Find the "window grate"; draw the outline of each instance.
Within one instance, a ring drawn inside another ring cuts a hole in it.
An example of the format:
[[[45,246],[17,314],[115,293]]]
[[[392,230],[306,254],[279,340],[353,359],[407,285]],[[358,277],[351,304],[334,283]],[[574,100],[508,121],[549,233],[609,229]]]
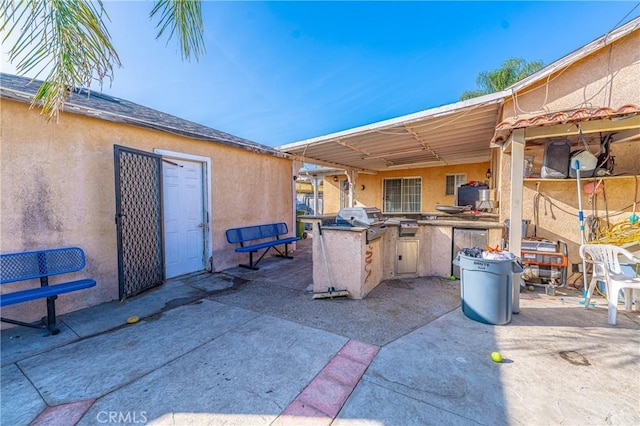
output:
[[[384,179],[383,184],[384,212],[391,213],[399,213],[401,212],[412,213],[421,211],[421,195],[422,189],[421,178],[400,178],[396,179]]]

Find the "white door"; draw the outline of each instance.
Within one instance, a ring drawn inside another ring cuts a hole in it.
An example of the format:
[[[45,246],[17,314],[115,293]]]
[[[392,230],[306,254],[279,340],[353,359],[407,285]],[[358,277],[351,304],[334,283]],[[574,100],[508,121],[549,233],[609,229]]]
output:
[[[166,277],[169,278],[205,269],[205,237],[206,223],[204,210],[203,175],[203,164],[199,162],[173,159],[163,161],[164,226],[165,238],[165,255]]]

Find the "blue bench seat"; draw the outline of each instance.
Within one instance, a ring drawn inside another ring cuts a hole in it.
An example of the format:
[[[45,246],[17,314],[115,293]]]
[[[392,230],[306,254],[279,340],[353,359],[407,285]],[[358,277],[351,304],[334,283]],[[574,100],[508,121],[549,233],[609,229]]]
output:
[[[298,240],[300,238],[294,237],[288,237],[290,238],[273,240],[260,243],[248,246],[239,247],[234,251],[239,252],[249,252],[258,250],[263,248],[274,247],[274,246],[293,242]]]
[[[241,244],[234,251],[241,253],[249,253],[249,258],[250,262],[247,264],[240,264],[239,266],[255,270],[259,269],[257,265],[272,247],[278,254],[278,256],[291,259],[288,253],[288,245],[300,239],[293,237],[279,238],[288,234],[288,228],[286,223],[281,222],[275,223],[235,228],[231,228],[226,231],[226,239],[231,244]],[[254,263],[253,254],[262,249],[266,249],[262,254]],[[284,244],[284,254],[277,248]]]
[[[84,253],[79,247],[64,248],[4,254],[0,254],[0,284],[37,279],[40,281],[40,287],[26,289],[0,294],[0,307],[8,306],[39,299],[46,299],[47,315],[40,323],[31,323],[0,317],[1,321],[18,325],[37,328],[47,328],[51,334],[59,334],[59,329],[56,324],[55,301],[58,295],[94,287],[97,281],[91,279],[84,279],[49,285],[48,277],[56,275],[80,271],[86,264]]]
[[[7,306],[25,302],[41,298],[44,298],[75,291],[92,287],[96,285],[95,280],[89,279],[85,279],[76,281],[36,288],[29,289],[5,294],[4,293],[0,299],[0,306]]]

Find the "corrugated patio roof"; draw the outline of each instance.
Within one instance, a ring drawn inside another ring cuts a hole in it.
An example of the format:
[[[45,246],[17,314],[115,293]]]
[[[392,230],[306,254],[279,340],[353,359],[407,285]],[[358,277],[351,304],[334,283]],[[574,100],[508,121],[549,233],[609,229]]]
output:
[[[248,150],[255,152],[283,157],[287,155],[271,147],[266,146],[196,123],[137,104],[129,101],[86,89],[79,89],[70,96],[65,104],[64,111],[70,113],[74,113],[105,120],[146,128],[200,140],[218,143]],[[0,97],[15,100],[21,102],[30,103],[42,81],[4,73],[0,73]]]
[[[403,169],[473,163],[489,161],[491,148],[490,141],[499,142],[505,141],[513,128],[550,125],[573,121],[585,121],[603,118],[630,116],[636,114],[637,105],[625,105],[617,108],[573,111],[546,112],[528,117],[520,117],[498,123],[498,119],[504,99],[566,67],[640,28],[640,18],[636,18],[547,66],[503,91],[465,101],[447,105],[364,126],[277,147],[281,151],[297,156],[306,162],[335,167],[373,172],[385,170]],[[524,118],[529,120],[517,122]]]
[[[277,147],[281,151],[297,156],[305,162],[375,173],[384,170],[403,169],[483,162],[490,160],[490,149],[489,142],[493,135],[505,92],[499,92],[487,95],[352,129]]]

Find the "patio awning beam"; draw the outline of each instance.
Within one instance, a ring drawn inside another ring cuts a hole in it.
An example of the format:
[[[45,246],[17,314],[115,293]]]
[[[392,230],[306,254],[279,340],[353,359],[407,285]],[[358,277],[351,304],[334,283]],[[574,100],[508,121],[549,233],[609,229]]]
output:
[[[583,133],[599,133],[616,132],[633,129],[637,131],[640,127],[640,116],[635,116],[618,120],[605,119],[586,121],[579,123]],[[575,136],[579,134],[577,123],[568,123],[555,125],[536,127],[530,127],[526,129],[526,140],[557,137]]]
[[[419,147],[421,148],[409,149],[395,152],[391,153],[386,153],[378,155],[370,155],[363,158],[364,159],[374,159],[378,158],[383,159],[391,158],[408,154],[423,152],[427,151],[427,148],[423,147]]]
[[[424,162],[408,164],[403,164],[393,165],[388,167],[389,170],[395,170],[410,169],[422,167],[434,167],[447,165],[444,162],[440,161],[430,161],[428,162]]]
[[[441,160],[440,156],[435,152],[429,144],[416,132],[408,125],[404,126],[407,131],[407,132],[411,133],[416,140],[417,141],[436,158],[439,160]]]
[[[396,118],[278,147],[282,151],[295,155],[303,155],[306,162],[312,162],[368,172],[402,168],[435,167],[450,164],[476,163],[489,160],[490,152],[489,141],[494,133],[499,110],[506,92],[502,92],[443,106]]]
[[[311,160],[308,158],[299,156],[295,156],[295,160],[304,163],[310,163],[325,167],[333,168],[343,170],[353,170],[359,173],[370,174],[377,174],[378,172],[374,170],[371,170],[355,168],[342,164],[324,161],[325,160],[317,160],[315,159]]]
[[[371,153],[367,151],[348,143],[341,139],[337,139],[339,140],[336,140],[336,143],[347,148],[364,155],[366,157],[370,157]]]

